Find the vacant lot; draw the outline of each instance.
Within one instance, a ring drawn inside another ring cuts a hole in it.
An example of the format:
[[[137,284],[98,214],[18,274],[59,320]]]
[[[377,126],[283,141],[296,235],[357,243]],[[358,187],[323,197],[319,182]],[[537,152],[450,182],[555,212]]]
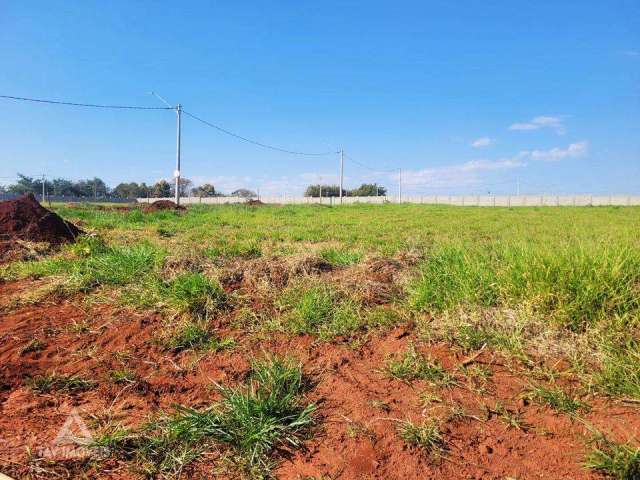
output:
[[[406,479],[447,478],[640,479],[640,209],[632,207],[566,208],[474,208],[416,205],[191,207],[185,212],[60,205],[53,210],[88,233],[73,244],[50,251],[39,245],[23,245],[23,258],[0,266],[0,472],[19,478],[158,478]],[[59,433],[68,418],[78,418],[85,428],[71,427],[81,446],[62,442]]]

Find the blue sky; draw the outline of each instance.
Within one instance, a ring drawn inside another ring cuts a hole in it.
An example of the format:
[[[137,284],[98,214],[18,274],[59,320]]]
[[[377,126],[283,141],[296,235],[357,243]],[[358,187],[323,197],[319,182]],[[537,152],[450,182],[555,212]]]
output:
[[[398,173],[381,171],[402,168],[404,193],[514,193],[519,180],[522,193],[640,193],[640,2],[634,1],[372,1],[348,2],[252,1],[242,2],[60,1],[22,2],[6,0],[0,6],[0,94],[82,102],[159,106],[159,102],[147,93],[153,90],[202,118],[258,141],[296,150],[323,151],[344,148],[348,156],[374,170],[366,169],[348,160],[345,165],[346,186],[377,180],[395,191]],[[154,181],[172,176],[175,158],[175,114],[170,111],[105,111],[0,100],[0,182],[7,183],[19,172],[73,178],[100,176],[113,186],[122,181]],[[337,181],[338,157],[297,157],[245,144],[185,117],[183,123],[183,174],[197,183],[208,181],[227,192],[238,187],[260,188],[262,193],[299,193],[309,183]]]

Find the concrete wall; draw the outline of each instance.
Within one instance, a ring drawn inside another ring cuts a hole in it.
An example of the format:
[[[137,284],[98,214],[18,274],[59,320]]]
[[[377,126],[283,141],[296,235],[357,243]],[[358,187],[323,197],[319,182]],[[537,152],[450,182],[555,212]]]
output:
[[[402,196],[402,203],[452,205],[463,206],[499,206],[506,207],[529,206],[602,206],[610,205],[621,206],[640,206],[640,196],[624,195],[609,195],[605,196],[585,195],[546,195],[490,196],[474,195],[468,196]],[[265,203],[272,204],[314,204],[335,205],[339,204],[339,199],[334,197],[325,197],[321,199],[314,197],[282,196],[261,196],[260,200]],[[182,197],[181,204],[215,204],[245,203],[248,199],[237,197]],[[343,204],[365,203],[370,204],[390,202],[397,203],[397,197],[343,197]],[[144,203],[152,202],[161,199],[149,198],[139,198],[137,202]]]

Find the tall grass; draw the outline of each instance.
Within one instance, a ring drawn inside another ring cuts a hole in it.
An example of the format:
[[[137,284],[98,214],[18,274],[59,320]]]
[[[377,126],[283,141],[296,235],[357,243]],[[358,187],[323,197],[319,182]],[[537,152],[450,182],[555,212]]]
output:
[[[600,320],[616,316],[636,317],[640,311],[640,251],[624,245],[591,244],[587,247],[580,244],[559,242],[556,246],[502,244],[485,247],[479,246],[446,245],[435,249],[424,263],[419,277],[410,287],[410,303],[416,310],[438,312],[457,306],[508,307],[523,303],[531,305],[535,311],[572,330],[579,331]]]

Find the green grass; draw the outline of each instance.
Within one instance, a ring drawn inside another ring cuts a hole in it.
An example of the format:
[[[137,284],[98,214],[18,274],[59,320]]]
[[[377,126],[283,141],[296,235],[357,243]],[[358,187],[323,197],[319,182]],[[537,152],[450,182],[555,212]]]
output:
[[[25,381],[25,385],[38,393],[45,394],[53,391],[66,392],[64,393],[79,392],[89,390],[96,386],[96,382],[78,375],[59,375],[55,373],[50,373],[27,378]]]
[[[596,438],[594,447],[588,455],[585,464],[589,468],[597,471],[609,478],[616,480],[636,480],[640,478],[640,448],[631,445],[612,442],[602,435],[600,435]]]
[[[362,318],[357,305],[352,299],[342,297],[335,289],[325,284],[317,284],[309,287],[297,286],[283,292],[279,299],[279,305],[283,312],[281,322],[284,329],[289,332],[296,334],[314,334],[325,340],[329,340],[339,336],[348,337],[354,334],[366,325],[366,320]]]
[[[255,208],[239,205],[189,207],[188,213],[105,210],[92,205],[54,205],[55,211],[70,221],[79,221],[90,234],[44,259],[0,265],[0,279],[44,278],[41,297],[53,293],[63,297],[82,291],[141,310],[159,310],[168,318],[177,314],[191,320],[218,314],[222,308],[254,308],[251,299],[260,294],[259,324],[292,333],[307,333],[328,341],[357,338],[376,328],[388,328],[401,321],[415,321],[425,336],[457,344],[464,352],[474,352],[484,345],[529,363],[551,352],[571,361],[587,388],[616,397],[640,398],[640,363],[638,359],[640,332],[640,208],[480,208],[405,204],[401,205],[358,205],[329,208],[318,206],[266,206]],[[369,309],[357,302],[359,281],[343,285],[348,268],[324,274],[320,280],[294,273],[283,293],[275,289],[224,295],[215,277],[228,267],[254,268],[250,258],[319,255],[335,266],[348,266],[366,257],[393,256],[404,265],[399,285],[407,287],[388,305]],[[196,264],[167,269],[163,262],[169,252],[175,258],[191,256]],[[422,259],[417,266],[407,259]]]
[[[198,315],[202,316],[213,313],[224,307],[227,301],[227,296],[217,281],[212,280],[199,273],[185,273],[173,279],[168,286],[168,290],[164,295],[169,303],[180,312],[186,312],[194,316]]]
[[[402,355],[389,359],[385,365],[383,370],[389,377],[404,381],[409,383],[418,380],[422,380],[445,387],[453,385],[454,381],[450,374],[447,372],[437,360],[433,360],[418,352],[411,342],[405,351]]]
[[[570,329],[580,331],[601,319],[616,316],[637,317],[640,312],[640,297],[637,290],[640,279],[640,251],[623,245],[595,244],[588,247],[580,244],[527,245],[521,240],[507,245],[499,244],[489,247],[447,245],[436,249],[430,253],[422,268],[421,273],[410,289],[410,303],[416,310],[437,312],[460,306],[508,307],[523,303],[529,304],[538,312],[546,315]]]
[[[238,387],[220,387],[222,399],[203,410],[179,406],[174,414],[161,417],[143,426],[139,431],[123,434],[103,436],[95,443],[96,447],[109,446],[115,454],[134,459],[146,475],[155,476],[165,474],[177,475],[189,464],[214,445],[226,448],[235,458],[234,463],[247,475],[263,478],[268,475],[277,462],[277,450],[282,449],[290,450],[300,448],[315,422],[315,405],[304,402],[303,395],[307,387],[305,383],[300,365],[290,360],[276,357],[252,362],[252,369],[246,384]]]
[[[160,337],[160,343],[167,349],[176,352],[189,349],[200,350],[218,351],[231,348],[235,345],[235,341],[231,338],[219,338],[211,332],[205,320],[187,320],[181,322],[167,333]]]
[[[332,248],[323,249],[320,253],[320,256],[329,263],[338,266],[348,266],[354,264],[359,263],[362,258],[362,254],[358,252]]]
[[[560,388],[551,388],[540,385],[538,385],[531,388],[529,392],[527,392],[527,397],[539,404],[548,406],[553,409],[561,413],[574,414],[580,411],[588,411],[589,407],[587,404],[576,399]]]
[[[400,422],[397,429],[399,435],[407,444],[418,448],[426,452],[435,456],[441,455],[444,451],[445,443],[437,421],[433,419],[431,420],[425,420],[422,424],[417,424],[408,420]]]

